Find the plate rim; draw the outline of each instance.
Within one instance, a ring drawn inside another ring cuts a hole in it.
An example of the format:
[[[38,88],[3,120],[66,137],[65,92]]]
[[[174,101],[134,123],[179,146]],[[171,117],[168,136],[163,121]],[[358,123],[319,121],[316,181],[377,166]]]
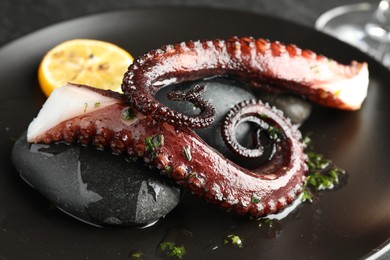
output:
[[[218,7],[196,6],[154,6],[144,7],[139,6],[117,10],[102,11],[78,16],[53,23],[42,27],[23,35],[21,35],[5,43],[0,46],[0,54],[7,51],[7,49],[20,42],[26,40],[26,39],[44,31],[63,24],[73,22],[80,20],[97,16],[136,11],[139,11],[162,10],[160,9],[174,11],[183,10],[189,10],[193,11],[198,10],[207,10],[221,12],[230,12],[245,13],[256,16],[261,16],[270,19],[274,19],[310,29],[322,35],[333,39],[365,55],[370,64],[374,63],[383,67],[387,72],[387,68],[367,54],[354,47],[343,42],[329,35],[303,24],[281,17],[272,16],[270,14],[253,12],[246,10],[239,10],[230,8]],[[390,238],[381,245],[377,247],[378,251],[368,253],[364,258],[371,259],[375,259],[390,251]]]

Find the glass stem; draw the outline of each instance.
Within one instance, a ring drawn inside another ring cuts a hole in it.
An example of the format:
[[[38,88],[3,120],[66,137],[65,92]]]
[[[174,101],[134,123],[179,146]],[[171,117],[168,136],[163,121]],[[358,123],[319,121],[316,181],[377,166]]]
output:
[[[365,27],[367,33],[370,37],[379,42],[378,48],[375,55],[378,60],[382,61],[382,63],[389,67],[390,63],[390,60],[388,56],[390,35],[390,0],[381,0],[376,10],[370,20]]]

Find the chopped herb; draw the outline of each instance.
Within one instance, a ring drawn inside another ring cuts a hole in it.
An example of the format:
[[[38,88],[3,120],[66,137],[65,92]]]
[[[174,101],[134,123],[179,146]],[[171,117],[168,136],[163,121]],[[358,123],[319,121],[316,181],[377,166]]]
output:
[[[259,115],[260,118],[265,119],[263,118],[268,118],[268,115],[261,113]]]
[[[259,203],[260,201],[260,200],[256,195],[252,195],[251,202],[255,204]]]
[[[304,202],[306,201],[313,202],[313,195],[312,190],[317,191],[329,189],[333,189],[337,185],[340,183],[339,175],[345,174],[345,171],[339,168],[332,163],[332,161],[326,158],[321,154],[315,153],[311,151],[307,151],[313,148],[311,141],[309,137],[304,137],[303,141],[306,147],[306,153],[308,157],[307,165],[308,167],[308,173],[306,181],[301,200]]]
[[[331,161],[323,156],[324,155],[312,152],[307,152],[308,160],[309,158],[308,163],[309,171],[313,172],[322,170],[330,166],[331,165]]]
[[[270,219],[266,218],[265,220],[264,218],[264,223],[268,225],[268,226],[272,228],[273,226],[273,221]]]
[[[121,115],[122,119],[125,120],[130,120],[135,118],[136,117],[134,113],[131,108],[127,108],[127,109],[122,110]]]
[[[266,227],[272,228],[273,226],[273,220],[266,218],[262,218],[258,226],[261,227],[264,225],[266,225]]]
[[[190,148],[189,146],[185,146],[183,151],[184,155],[188,161],[191,161],[192,158]]]
[[[99,102],[95,102],[94,104],[94,108],[96,108],[100,106],[102,104]]]
[[[135,251],[137,250],[130,252],[129,257],[129,258],[134,260],[137,259],[141,259],[145,256],[143,252],[139,251]]]
[[[277,222],[278,223],[276,219],[276,224],[274,223],[274,219],[264,218],[260,218],[257,220],[260,220],[258,227],[261,228],[263,228],[267,230],[267,232],[271,231],[271,230],[275,229],[276,232],[278,228]]]
[[[244,247],[243,246],[243,242],[242,239],[238,236],[233,234],[229,234],[224,240],[224,244],[231,244],[236,246],[240,248]]]
[[[84,114],[86,112],[88,105],[88,103],[84,103]]]
[[[339,168],[335,168],[329,171],[329,176],[333,179],[335,184],[339,184],[340,180],[339,182],[339,177],[341,174],[345,174],[345,171]]]
[[[186,253],[186,250],[183,245],[177,246],[176,245],[174,242],[161,242],[160,245],[161,250],[165,252],[167,256],[173,256],[177,257],[181,259]]]
[[[145,138],[146,150],[149,151],[153,151],[154,149],[154,147],[151,140],[152,140],[152,137],[147,137]]]
[[[302,200],[302,202],[306,202],[307,201],[311,203],[312,201],[313,203],[313,195],[310,190],[305,187],[302,192],[301,202]]]
[[[162,146],[164,143],[164,137],[161,133],[160,135],[156,135],[147,137],[145,138],[146,150],[150,152],[153,151],[160,146]]]
[[[276,141],[281,140],[283,139],[283,135],[281,131],[278,129],[272,126],[269,126],[267,130],[267,132],[269,136],[271,139]]]
[[[302,142],[304,145],[306,149],[307,150],[312,149],[312,141],[310,137],[310,135],[307,135],[302,138]]]
[[[317,190],[322,190],[328,188],[332,188],[333,186],[328,177],[317,172],[308,176],[307,181],[308,184],[312,186]]]
[[[336,168],[335,168],[325,173],[316,172],[312,174],[309,174],[307,178],[307,185],[308,185],[312,186],[315,190],[319,191],[320,190],[331,189],[335,187],[335,185],[339,184],[339,176],[340,174],[344,174],[344,171],[340,169]]]
[[[191,172],[188,176],[188,178],[196,177],[197,176],[197,172]]]
[[[171,167],[167,165],[166,166],[165,164],[164,169],[166,172],[170,172],[171,171]]]

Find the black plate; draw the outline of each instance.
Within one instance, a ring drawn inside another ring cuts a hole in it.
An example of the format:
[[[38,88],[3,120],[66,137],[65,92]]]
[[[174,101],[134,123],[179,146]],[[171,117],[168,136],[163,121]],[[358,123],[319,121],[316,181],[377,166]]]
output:
[[[0,49],[0,170],[0,259],[128,259],[130,251],[140,250],[145,253],[145,259],[154,259],[160,242],[166,236],[182,236],[188,252],[184,259],[354,259],[368,256],[387,246],[390,235],[390,177],[389,170],[390,139],[386,136],[390,131],[389,113],[390,107],[389,71],[361,52],[327,36],[308,28],[276,18],[234,11],[196,8],[162,8],[119,11],[95,15],[73,20],[49,27],[10,43]],[[342,62],[348,62],[353,59],[368,61],[370,70],[370,87],[368,97],[362,110],[355,112],[346,112],[322,108],[317,108],[303,128],[303,132],[312,132],[316,150],[331,158],[349,172],[347,184],[336,191],[322,193],[313,204],[305,204],[282,221],[275,221],[272,228],[258,227],[258,222],[233,216],[188,195],[180,206],[154,226],[145,229],[129,228],[98,228],[79,222],[55,209],[41,196],[20,180],[10,161],[10,152],[14,141],[26,128],[45,100],[38,86],[36,73],[39,62],[46,51],[62,41],[73,38],[94,38],[113,42],[127,49],[135,56],[166,43],[202,38],[224,38],[232,35],[262,37],[295,44],[324,54]],[[237,234],[245,241],[242,249],[223,245],[222,240],[229,233]]]

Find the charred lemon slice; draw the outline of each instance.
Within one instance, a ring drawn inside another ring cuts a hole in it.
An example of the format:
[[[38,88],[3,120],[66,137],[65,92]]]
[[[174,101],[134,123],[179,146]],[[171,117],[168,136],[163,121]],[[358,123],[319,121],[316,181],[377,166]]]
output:
[[[102,41],[89,39],[75,39],[61,43],[46,53],[41,62],[38,71],[38,80],[41,88],[45,95],[49,96],[54,89],[65,85],[69,82],[88,85],[96,88],[107,89],[120,92],[123,76],[129,65],[133,62],[133,57],[128,52],[114,44]]]

